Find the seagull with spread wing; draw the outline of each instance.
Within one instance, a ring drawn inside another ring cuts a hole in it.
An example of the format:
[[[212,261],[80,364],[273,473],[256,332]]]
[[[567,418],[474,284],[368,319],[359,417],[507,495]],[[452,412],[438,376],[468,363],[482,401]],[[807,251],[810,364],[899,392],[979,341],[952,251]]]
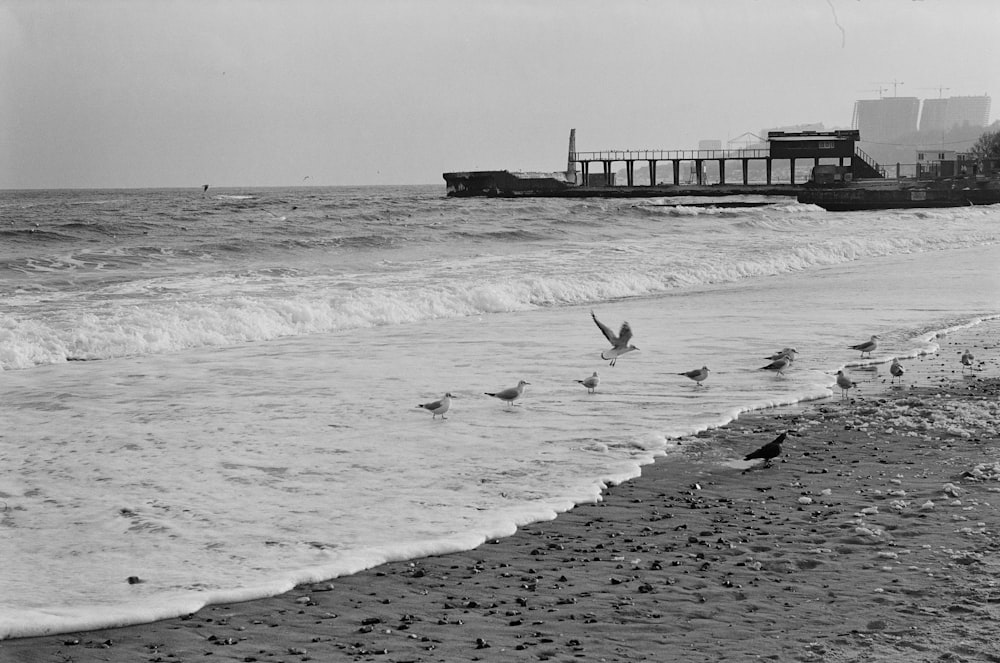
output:
[[[615,365],[617,358],[624,354],[638,349],[636,346],[628,344],[632,337],[632,331],[628,322],[623,322],[618,335],[614,334],[611,329],[597,319],[592,310],[591,314],[594,321],[612,346],[611,350],[604,351],[601,355],[602,359],[609,360],[611,367]]]

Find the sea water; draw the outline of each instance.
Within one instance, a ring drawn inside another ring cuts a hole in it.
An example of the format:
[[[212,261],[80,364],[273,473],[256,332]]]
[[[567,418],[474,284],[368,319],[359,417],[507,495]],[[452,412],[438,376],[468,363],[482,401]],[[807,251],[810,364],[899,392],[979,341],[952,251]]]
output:
[[[742,208],[685,205],[671,199],[447,199],[442,186],[225,190],[0,191],[0,369],[0,639],[147,621],[193,612],[203,605],[277,594],[303,582],[349,574],[382,562],[466,549],[599,497],[605,484],[637,476],[650,461],[669,463],[686,435],[723,424],[744,411],[832,396],[837,369],[852,371],[862,392],[889,360],[938,351],[939,334],[1000,315],[1000,207],[831,213],[779,197]],[[610,365],[599,354],[610,346],[590,318],[592,312],[614,330],[628,320],[638,349]],[[794,346],[799,356],[783,376],[762,370],[768,354]],[[514,407],[486,395],[523,379],[530,383]],[[446,420],[417,407],[448,392],[456,395]],[[847,347],[874,335],[881,341],[870,359]],[[702,388],[678,373],[705,365],[712,372]],[[593,395],[576,382],[596,371],[602,382]]]

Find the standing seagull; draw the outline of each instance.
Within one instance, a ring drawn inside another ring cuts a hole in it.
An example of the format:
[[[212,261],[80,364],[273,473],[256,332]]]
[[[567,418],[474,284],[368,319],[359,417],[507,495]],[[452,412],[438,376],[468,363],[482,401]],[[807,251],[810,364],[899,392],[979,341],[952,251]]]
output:
[[[792,355],[782,355],[767,365],[760,368],[760,370],[769,370],[774,371],[779,375],[783,375],[784,370],[793,363],[794,359]]]
[[[610,360],[610,365],[614,366],[618,357],[626,353],[635,350],[639,348],[628,344],[632,336],[632,331],[628,322],[623,323],[617,336],[604,324],[600,322],[592,310],[591,314],[594,321],[607,339],[612,345],[612,349],[601,353],[601,359]]]
[[[877,335],[872,335],[869,341],[850,346],[849,349],[860,350],[862,358],[867,353],[870,358],[871,352],[876,349],[878,345],[877,341],[880,337]]]
[[[897,358],[894,358],[890,367],[890,372],[893,377],[891,383],[895,381],[898,377],[902,382],[902,377],[905,372],[904,368],[899,362]]]
[[[484,392],[486,395],[494,397],[507,402],[509,407],[514,401],[522,396],[524,390],[524,386],[530,384],[528,381],[520,380],[516,387],[508,388],[494,393],[488,392]]]
[[[967,349],[962,355],[960,360],[963,366],[962,372],[964,373],[966,369],[974,370],[973,365],[974,357],[970,350]]]
[[[442,399],[435,401],[416,405],[416,407],[425,409],[433,413],[432,419],[436,418],[437,415],[441,415],[443,419],[446,419],[445,413],[449,410],[453,396],[450,392],[444,395]]]
[[[584,386],[588,389],[588,393],[595,393],[596,389],[600,382],[600,379],[597,372],[595,371],[592,376],[589,377],[582,380],[575,380]]]
[[[745,456],[744,460],[764,459],[763,467],[770,467],[772,459],[778,456],[781,452],[781,445],[787,436],[787,432],[781,432],[775,439],[758,449]]]
[[[796,354],[797,354],[797,350],[793,347],[787,347],[765,358],[771,361],[775,361],[784,357],[790,357],[793,361]]]
[[[844,374],[843,370],[838,370],[836,381],[838,386],[842,391],[842,399],[846,397],[849,389],[857,386],[856,383],[851,380]]]
[[[677,374],[687,377],[696,382],[696,387],[700,387],[702,382],[708,377],[709,370],[706,365],[699,369],[695,369]]]

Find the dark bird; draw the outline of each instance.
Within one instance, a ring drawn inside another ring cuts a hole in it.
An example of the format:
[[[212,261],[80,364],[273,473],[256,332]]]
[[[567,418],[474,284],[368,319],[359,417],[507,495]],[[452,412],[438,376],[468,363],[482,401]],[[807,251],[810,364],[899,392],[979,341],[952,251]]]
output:
[[[601,354],[602,359],[609,360],[611,367],[615,365],[617,358],[626,353],[635,350],[639,349],[629,343],[632,337],[632,331],[628,322],[623,322],[618,335],[616,336],[611,329],[597,319],[595,314],[591,312],[592,318],[612,346],[611,350],[606,351]]]
[[[781,454],[781,445],[787,436],[787,432],[783,432],[770,442],[758,449],[745,456],[744,460],[764,459],[763,467],[769,467],[771,464],[771,460]]]

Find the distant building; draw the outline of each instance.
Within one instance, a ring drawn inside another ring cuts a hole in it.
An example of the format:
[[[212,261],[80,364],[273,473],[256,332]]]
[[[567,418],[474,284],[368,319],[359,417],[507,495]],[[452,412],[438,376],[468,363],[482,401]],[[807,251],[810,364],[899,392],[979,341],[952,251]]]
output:
[[[942,99],[930,99],[924,101],[920,119],[919,127],[921,131],[943,132],[958,126],[968,125],[974,127],[986,127],[989,123],[991,107],[991,99],[988,95],[981,96],[961,96]]]
[[[920,100],[915,97],[892,97],[875,100],[860,100],[855,103],[852,128],[860,130],[861,139],[866,142],[888,142],[906,134],[917,131],[920,106]]]
[[[714,139],[707,139],[705,140],[700,140],[698,144],[698,150],[722,150],[722,141]]]
[[[945,130],[946,126],[946,115],[949,99],[940,98],[942,99],[928,99],[923,101],[919,124],[920,131],[929,131],[940,132]]]
[[[826,130],[823,123],[806,123],[804,124],[790,125],[765,128],[760,131],[759,136],[767,136],[772,132],[782,132],[786,133],[805,132],[811,131],[818,132],[822,132]]]

